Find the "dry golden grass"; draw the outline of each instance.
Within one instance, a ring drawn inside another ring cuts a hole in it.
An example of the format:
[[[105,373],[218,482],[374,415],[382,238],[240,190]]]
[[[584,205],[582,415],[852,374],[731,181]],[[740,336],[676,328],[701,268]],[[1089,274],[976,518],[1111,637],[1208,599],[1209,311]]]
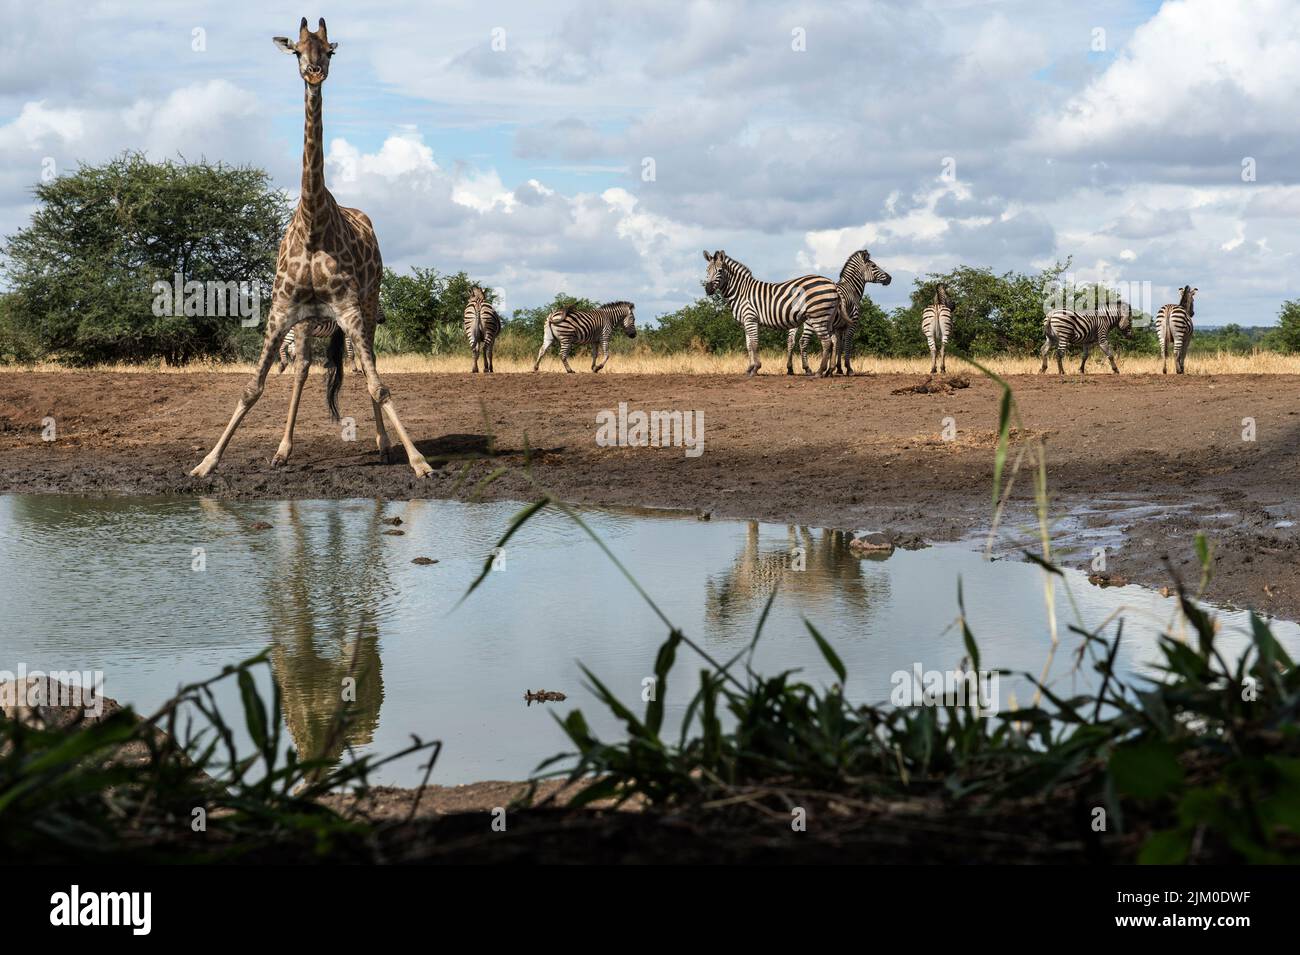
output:
[[[612,355],[603,373],[639,374],[737,375],[743,373],[747,362],[743,354],[682,353],[666,355],[638,352]],[[1266,351],[1245,355],[1223,353],[1189,356],[1186,365],[1188,375],[1275,374],[1300,374],[1300,355],[1285,355]],[[436,356],[413,354],[380,354],[378,361],[380,371],[392,373],[469,373],[473,359],[467,354]],[[114,364],[97,366],[94,370],[118,373],[166,373],[185,374],[199,372],[252,374],[252,364],[200,362],[184,366]],[[855,359],[855,371],[870,373],[928,374],[930,363],[928,358],[882,358],[862,356]],[[1001,375],[1037,373],[1040,362],[1034,357],[1001,357],[982,360],[982,364]],[[1122,374],[1160,374],[1161,364],[1159,356],[1130,356],[1119,359]],[[497,373],[531,373],[532,358],[495,358]],[[28,371],[64,372],[72,370],[50,362],[32,366],[0,365],[0,374]],[[784,353],[764,353],[762,374],[784,374],[785,362]],[[1105,357],[1094,353],[1089,362],[1089,374],[1108,373]],[[541,373],[564,373],[561,363],[551,354],[542,362]],[[589,373],[590,354],[569,359],[576,373]],[[967,363],[950,356],[948,373],[972,370]],[[1077,374],[1078,356],[1073,354],[1066,365],[1067,374]],[[818,365],[814,354],[809,359],[814,370]],[[799,360],[796,354],[795,369],[800,370]],[[1048,372],[1055,373],[1054,360]]]

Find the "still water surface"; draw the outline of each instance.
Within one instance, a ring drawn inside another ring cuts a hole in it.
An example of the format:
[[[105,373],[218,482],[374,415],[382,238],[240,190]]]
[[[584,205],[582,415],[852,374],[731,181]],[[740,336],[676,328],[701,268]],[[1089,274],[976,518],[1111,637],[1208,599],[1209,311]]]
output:
[[[349,742],[358,752],[392,753],[416,734],[445,742],[433,782],[524,778],[543,759],[569,748],[553,717],[579,706],[598,733],[615,737],[619,729],[583,687],[579,660],[639,711],[641,688],[667,630],[586,533],[558,512],[542,512],[512,539],[479,590],[455,607],[520,505],[507,503],[332,501],[269,502],[0,495],[0,668],[103,670],[106,695],[149,712],[184,684],[271,647],[270,674],[283,691],[287,729],[301,752],[321,755],[327,723],[356,656],[360,715]],[[802,623],[811,619],[836,648],[849,672],[847,692],[857,702],[887,702],[895,670],[954,668],[965,654],[956,619],[958,578],[985,666],[1039,673],[1051,644],[1040,569],[1030,563],[986,559],[967,545],[940,545],[875,560],[855,556],[839,532],[750,522],[704,521],[673,512],[582,509],[583,516],[674,622],[717,658],[728,658],[747,643],[775,580],[781,584],[753,665],[763,673],[797,667],[812,682],[834,680]],[[1074,602],[1057,586],[1057,618],[1063,642],[1050,671],[1055,688],[1068,692],[1093,686],[1092,674],[1072,672],[1073,622],[1095,627],[1119,610],[1126,620],[1121,665],[1132,672],[1153,658],[1156,635],[1176,622],[1174,602],[1139,587],[1098,589],[1073,570],[1066,577]],[[699,662],[684,647],[667,693],[667,725],[674,727],[698,681]],[[1223,613],[1224,648],[1235,656],[1244,645],[1245,614]],[[388,766],[374,781],[403,785],[418,781],[418,760]],[[565,692],[565,703],[524,706],[524,690],[542,688]],[[1274,630],[1290,651],[1300,651],[1300,626],[1278,622]],[[1002,703],[1014,691],[1023,705],[1030,691],[1022,681],[1001,680]],[[229,718],[239,715],[231,686],[219,697]],[[802,552],[805,570],[790,569]]]

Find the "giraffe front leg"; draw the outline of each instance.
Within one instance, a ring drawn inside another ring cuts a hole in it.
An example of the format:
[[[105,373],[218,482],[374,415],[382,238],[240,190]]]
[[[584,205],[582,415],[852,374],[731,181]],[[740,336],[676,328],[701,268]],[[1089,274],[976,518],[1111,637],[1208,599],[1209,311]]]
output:
[[[281,467],[288,461],[292,453],[294,429],[303,388],[309,374],[311,358],[311,335],[302,335],[303,340],[297,349],[295,364],[295,374],[284,435],[277,450],[270,463],[273,468]]]
[[[268,320],[267,330],[257,368],[244,389],[234,412],[226,428],[216,444],[200,464],[189,472],[193,477],[207,477],[217,466],[226,448],[243,419],[262,394],[271,366],[275,361],[284,336],[294,323],[286,306],[273,305]]]
[[[416,476],[423,478],[432,473],[432,468],[415,446],[399,417],[390,393],[378,375],[371,343],[365,340],[362,330],[361,308],[354,304],[341,307],[336,321],[353,342],[355,351],[361,362],[371,400],[382,411],[382,416],[393,429],[407,453],[409,462]],[[383,445],[387,437],[386,430],[380,430],[384,422],[377,419],[377,442],[383,455]]]

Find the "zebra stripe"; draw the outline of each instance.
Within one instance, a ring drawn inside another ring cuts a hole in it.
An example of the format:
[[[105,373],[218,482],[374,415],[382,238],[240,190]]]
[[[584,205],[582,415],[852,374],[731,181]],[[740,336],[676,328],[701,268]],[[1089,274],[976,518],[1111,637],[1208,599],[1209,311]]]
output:
[[[557,339],[560,343],[560,358],[567,373],[574,373],[568,362],[568,355],[574,347],[590,344],[592,352],[592,372],[600,372],[607,364],[609,342],[616,324],[621,326],[628,339],[636,336],[634,304],[625,300],[605,304],[593,309],[581,309],[571,306],[553,311],[546,319],[543,343],[535,361],[533,370],[537,371],[543,357]],[[601,357],[597,365],[598,352]]]
[[[472,372],[477,374],[480,352],[482,353],[485,373],[493,373],[493,349],[495,338],[500,331],[501,325],[500,317],[492,305],[487,300],[485,291],[480,287],[475,286],[471,291],[470,299],[463,313],[463,327],[474,356]]]
[[[836,358],[835,373],[853,374],[851,363],[863,296],[866,284],[877,283],[888,286],[893,278],[870,259],[869,250],[864,249],[851,254],[841,269],[840,278],[836,285],[841,299],[840,312],[835,321],[836,343]],[[814,333],[806,323],[798,340],[804,374],[811,374],[807,359],[807,352]],[[796,329],[791,329],[787,337],[787,374],[793,374],[792,358]]]
[[[1194,312],[1194,299],[1197,289],[1189,286],[1184,286],[1180,293],[1180,301],[1177,305],[1167,304],[1161,307],[1157,314],[1157,328],[1160,341],[1162,364],[1162,373],[1167,373],[1167,353],[1171,344],[1175,360],[1177,374],[1183,374],[1185,370],[1185,359],[1194,331],[1194,324],[1192,320]]]
[[[837,350],[834,338],[837,318],[841,308],[839,291],[834,283],[822,276],[809,275],[778,283],[758,281],[747,267],[719,250],[712,254],[704,252],[704,258],[709,263],[705,286],[706,294],[720,293],[727,301],[734,318],[744,326],[749,360],[747,375],[755,375],[761,367],[758,355],[758,333],[760,327],[792,330],[803,322],[815,333],[822,344],[822,360],[819,374],[826,377],[830,372],[830,362]]]
[[[931,374],[936,373],[936,351],[938,358],[938,371],[946,371],[946,345],[951,336],[952,326],[951,300],[948,295],[946,285],[940,283],[936,288],[933,302],[922,311],[921,329],[926,338],[932,358]],[[936,339],[939,345],[936,350]]]
[[[283,373],[288,364],[296,358],[296,328],[291,328],[285,335],[279,350],[279,362],[277,374]],[[333,319],[317,319],[304,323],[308,335],[313,338],[328,338],[337,326]],[[354,352],[351,337],[345,336],[344,341],[346,357],[354,374],[360,371]]]
[[[1063,358],[1068,348],[1079,344],[1084,349],[1079,373],[1086,374],[1086,365],[1092,345],[1097,345],[1109,359],[1113,373],[1119,373],[1109,341],[1109,334],[1117,328],[1126,336],[1132,331],[1131,307],[1124,303],[1088,310],[1058,309],[1050,312],[1044,319],[1045,342],[1042,347],[1040,374],[1047,370],[1049,354],[1054,347],[1057,352],[1058,373],[1063,374]]]

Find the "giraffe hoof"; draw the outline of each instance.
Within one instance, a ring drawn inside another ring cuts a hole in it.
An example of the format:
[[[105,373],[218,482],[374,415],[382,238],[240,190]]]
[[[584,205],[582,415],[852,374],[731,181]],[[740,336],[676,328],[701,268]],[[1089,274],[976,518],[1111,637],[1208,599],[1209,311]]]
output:
[[[425,478],[432,474],[433,469],[422,456],[418,456],[410,461],[416,477]]]

